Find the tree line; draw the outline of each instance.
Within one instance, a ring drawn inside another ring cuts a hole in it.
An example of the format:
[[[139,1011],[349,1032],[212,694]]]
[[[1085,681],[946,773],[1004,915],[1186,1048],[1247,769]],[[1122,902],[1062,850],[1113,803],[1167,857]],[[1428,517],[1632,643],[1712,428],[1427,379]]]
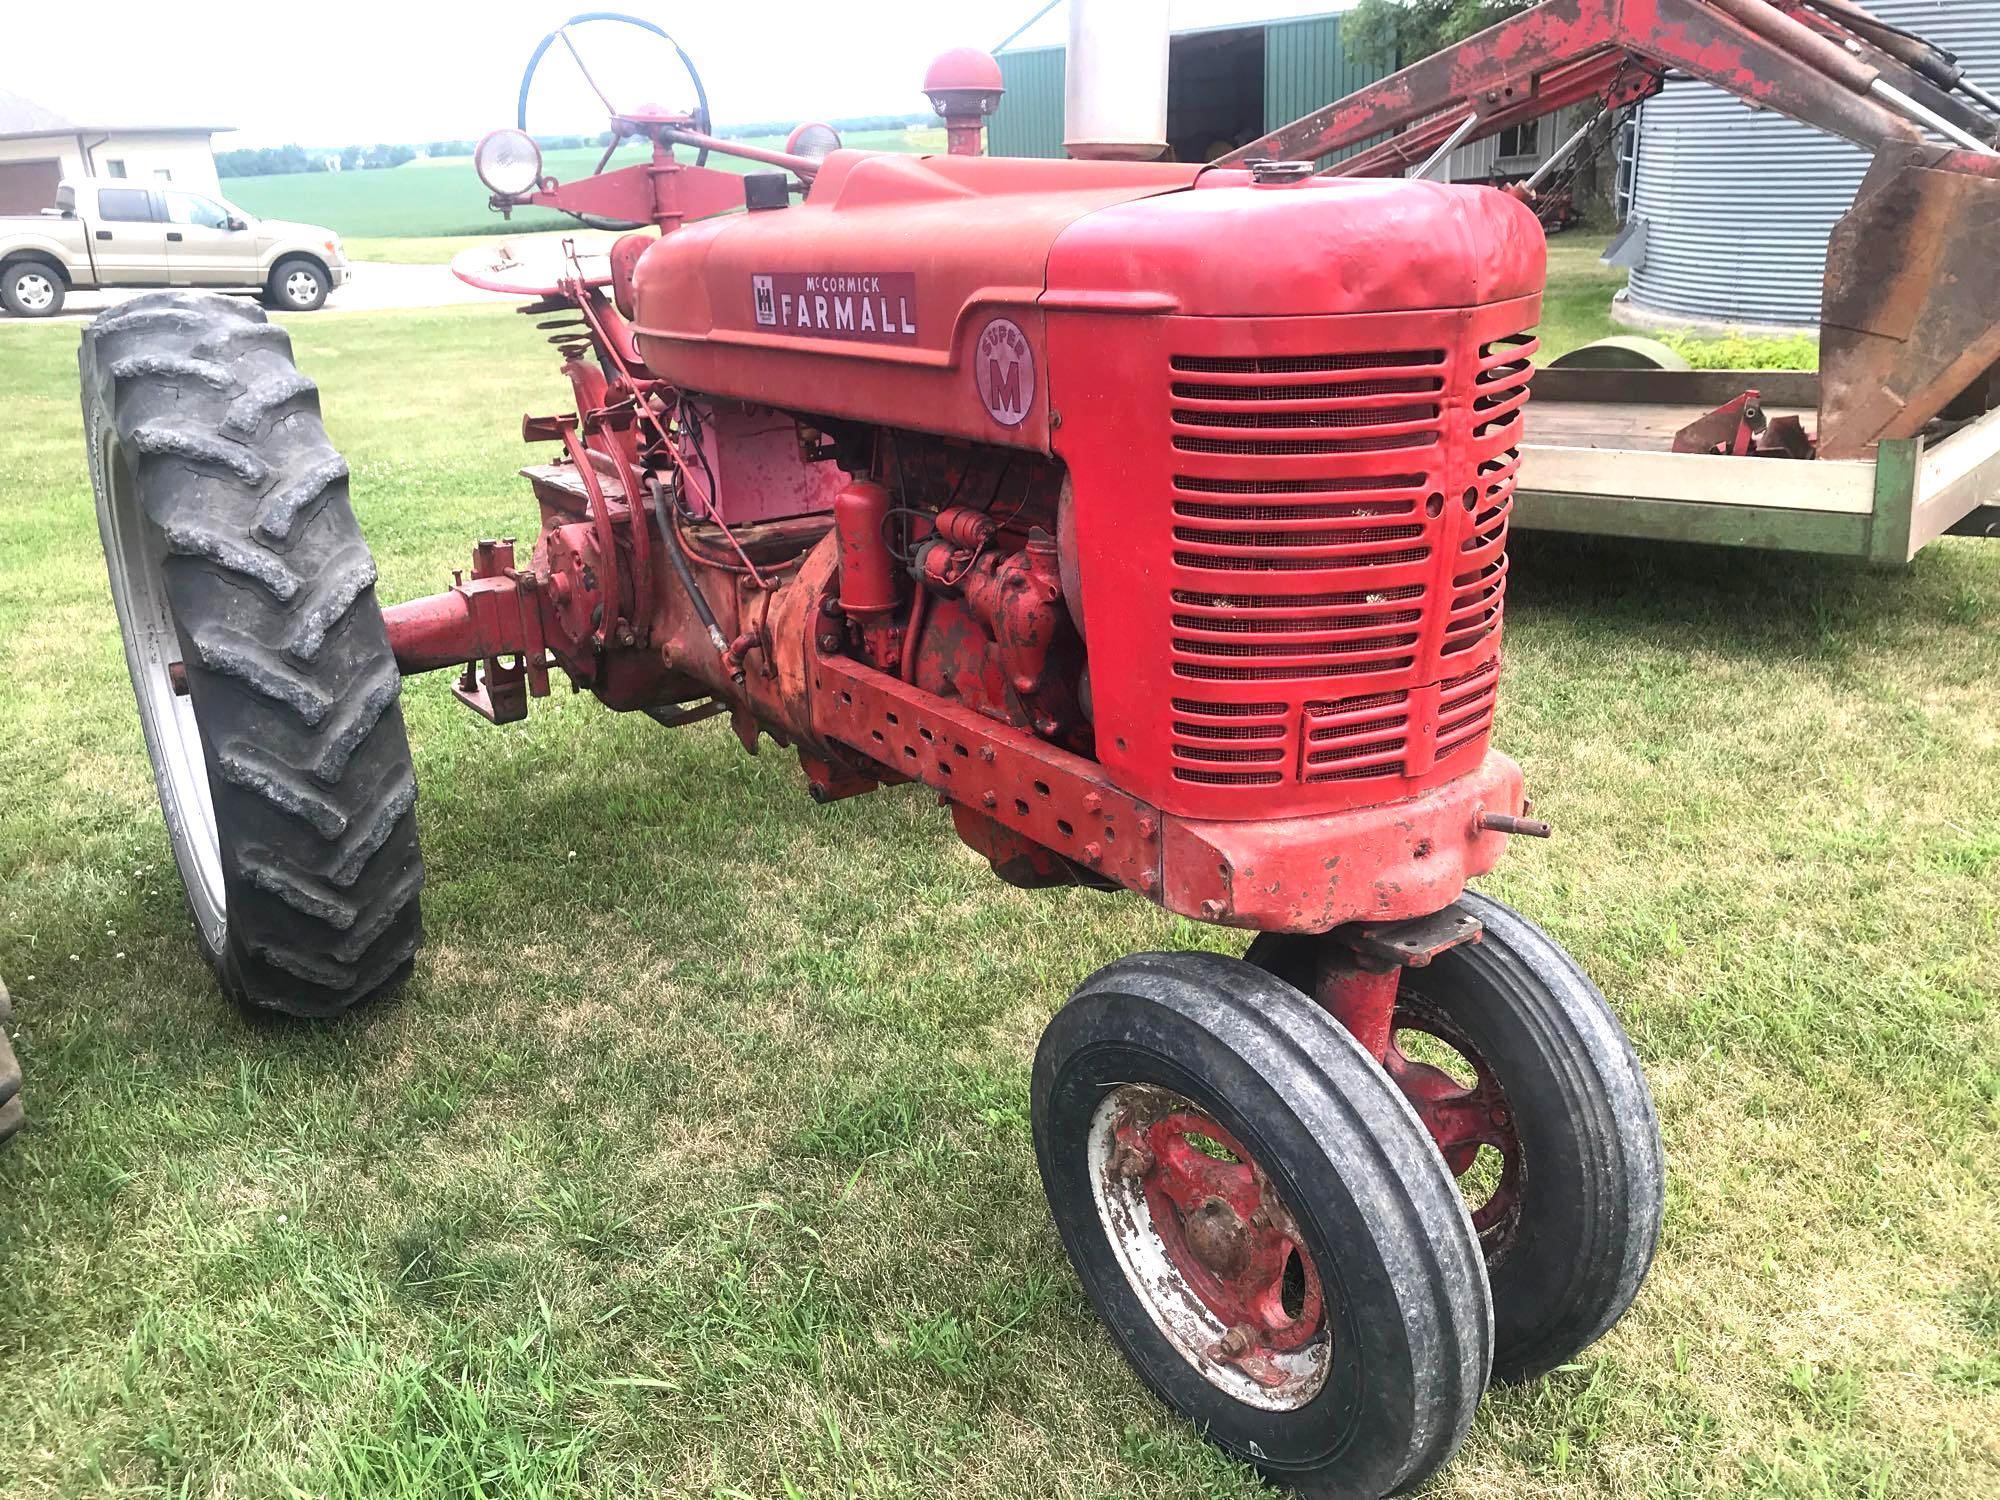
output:
[[[221,178],[394,168],[422,156],[470,156],[476,143],[472,138],[413,143],[385,143],[315,148],[294,144],[272,147],[234,149],[216,153],[216,166]],[[930,112],[845,117],[828,122],[842,133],[899,129],[936,123]],[[721,127],[714,133],[725,138],[746,138],[786,134],[798,120],[752,122]],[[536,139],[545,151],[611,144],[609,130],[593,135],[536,135]]]

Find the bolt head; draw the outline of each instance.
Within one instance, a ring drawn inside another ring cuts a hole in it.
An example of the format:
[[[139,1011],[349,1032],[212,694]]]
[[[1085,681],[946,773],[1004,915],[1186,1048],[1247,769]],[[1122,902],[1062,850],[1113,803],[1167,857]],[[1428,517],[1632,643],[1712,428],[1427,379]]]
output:
[[[1136,1179],[1144,1176],[1154,1165],[1151,1152],[1143,1145],[1135,1141],[1122,1141],[1113,1152],[1110,1164],[1112,1169],[1118,1176],[1128,1179]]]

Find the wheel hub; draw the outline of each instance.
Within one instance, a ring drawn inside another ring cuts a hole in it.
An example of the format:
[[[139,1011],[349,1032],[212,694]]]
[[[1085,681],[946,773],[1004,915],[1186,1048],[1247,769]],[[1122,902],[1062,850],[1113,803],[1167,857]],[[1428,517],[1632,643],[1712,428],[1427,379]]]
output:
[[[1154,1319],[1183,1355],[1212,1382],[1251,1404],[1288,1410],[1309,1400],[1324,1382],[1329,1345],[1327,1312],[1322,1285],[1299,1229],[1263,1170],[1224,1125],[1186,1099],[1154,1086],[1127,1085],[1103,1101],[1093,1135],[1101,1214],[1119,1259]]]
[[[1188,1216],[1183,1227],[1188,1248],[1202,1265],[1217,1276],[1225,1279],[1240,1275],[1249,1259],[1251,1250],[1247,1227],[1231,1206],[1219,1197],[1210,1197]]]

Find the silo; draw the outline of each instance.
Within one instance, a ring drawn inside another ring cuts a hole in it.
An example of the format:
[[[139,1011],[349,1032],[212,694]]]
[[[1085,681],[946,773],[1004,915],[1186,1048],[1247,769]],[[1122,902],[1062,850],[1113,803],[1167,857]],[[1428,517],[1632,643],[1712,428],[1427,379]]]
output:
[[[1865,153],[1846,142],[1774,114],[1749,111],[1738,98],[1694,80],[1678,77],[1640,109],[1630,219],[1645,221],[1644,260],[1631,272],[1622,321],[1641,323],[1709,322],[1737,325],[1812,325],[1817,324],[1827,239],[1834,224],[1850,205],[1869,161]],[[2000,94],[2000,0],[1869,0],[1871,12],[1955,52],[1971,80]]]

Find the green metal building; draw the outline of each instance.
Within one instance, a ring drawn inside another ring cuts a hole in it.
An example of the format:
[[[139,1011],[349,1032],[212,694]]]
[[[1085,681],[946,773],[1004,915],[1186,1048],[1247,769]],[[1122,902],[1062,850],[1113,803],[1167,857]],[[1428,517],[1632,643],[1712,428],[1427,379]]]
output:
[[[1178,160],[1207,160],[1330,102],[1388,72],[1389,68],[1358,63],[1342,45],[1340,8],[1319,0],[1317,13],[1300,15],[1282,0],[1193,1],[1173,5],[1168,98],[1168,138]],[[1007,94],[990,124],[989,149],[995,155],[1050,157],[1063,156],[1066,17],[1061,7],[998,55]]]

